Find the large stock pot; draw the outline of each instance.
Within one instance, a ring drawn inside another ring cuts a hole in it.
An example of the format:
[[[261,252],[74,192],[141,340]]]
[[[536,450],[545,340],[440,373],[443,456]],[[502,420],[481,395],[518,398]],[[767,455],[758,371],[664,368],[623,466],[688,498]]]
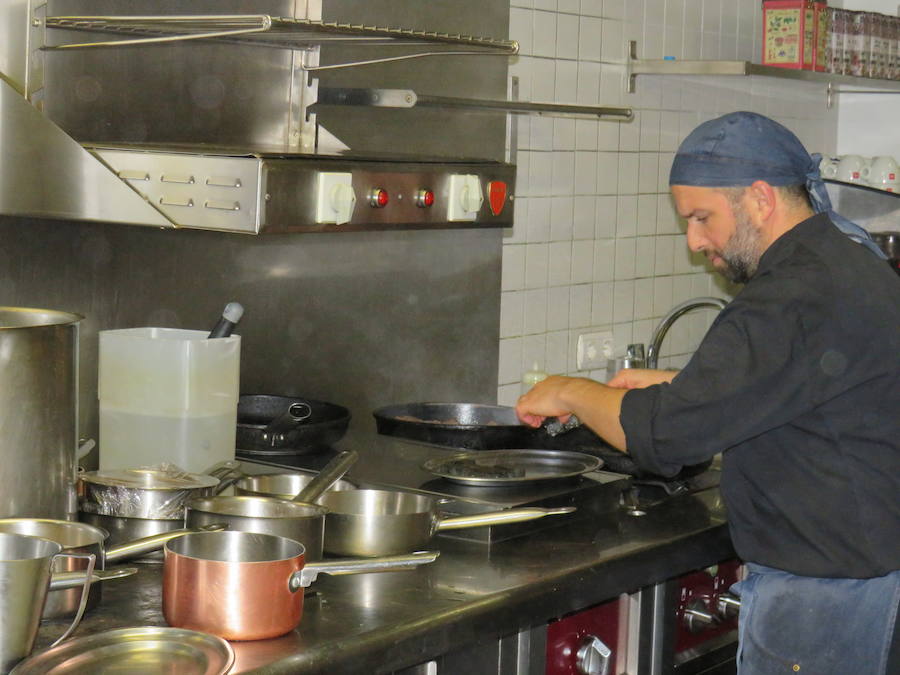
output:
[[[17,517],[73,518],[76,511],[75,484],[77,433],[78,325],[83,316],[62,311],[14,307],[0,307],[0,452],[4,460],[0,463],[0,517]]]

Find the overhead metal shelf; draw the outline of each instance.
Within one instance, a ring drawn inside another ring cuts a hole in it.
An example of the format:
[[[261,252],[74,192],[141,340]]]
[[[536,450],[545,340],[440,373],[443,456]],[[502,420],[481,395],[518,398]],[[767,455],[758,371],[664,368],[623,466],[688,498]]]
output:
[[[66,44],[43,47],[51,50],[80,49],[203,39],[226,39],[260,45],[293,48],[312,48],[326,42],[336,42],[403,46],[426,44],[450,49],[502,55],[516,55],[519,49],[518,42],[487,37],[390,27],[308,20],[300,18],[278,17],[262,14],[242,15],[99,16],[49,16],[44,20],[48,28],[83,31],[124,36],[123,39]]]
[[[626,91],[633,94],[636,89],[636,76],[641,75],[718,76],[762,76],[826,84],[826,103],[830,108],[832,95],[840,92],[836,85],[871,88],[863,90],[852,89],[846,91],[856,93],[900,93],[900,80],[861,77],[805,70],[781,68],[753,63],[748,61],[724,60],[641,59],[637,57],[637,43],[631,40],[626,65]]]

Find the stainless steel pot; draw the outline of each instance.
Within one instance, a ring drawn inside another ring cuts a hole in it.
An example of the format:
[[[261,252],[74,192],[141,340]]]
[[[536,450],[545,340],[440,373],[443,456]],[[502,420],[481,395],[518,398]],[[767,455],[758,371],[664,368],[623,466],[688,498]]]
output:
[[[60,544],[64,553],[83,554],[82,557],[55,558],[52,569],[53,574],[74,572],[83,573],[87,565],[85,556],[90,553],[95,556],[97,570],[104,570],[111,564],[139,556],[145,553],[161,549],[167,541],[185,534],[202,531],[198,529],[181,529],[127,542],[117,546],[107,545],[108,533],[103,529],[79,522],[48,519],[16,518],[12,519],[0,519],[0,533],[16,534],[42,538]],[[66,589],[50,588],[43,611],[43,618],[71,617],[77,611],[81,598],[81,592],[78,588]],[[94,584],[90,589],[86,609],[94,608],[101,598],[102,584]]]
[[[236,495],[271,497],[287,500],[291,500],[314,478],[315,474],[297,473],[282,473],[278,474],[262,474],[243,478],[234,483],[234,491]],[[346,479],[341,479],[331,486],[328,491],[352,490],[357,488],[356,484]],[[321,501],[321,495],[316,501]]]
[[[326,493],[321,501],[328,510],[326,518],[324,551],[331,554],[355,556],[380,556],[426,548],[433,535],[439,531],[528,521],[551,515],[566,514],[575,511],[574,507],[546,508],[528,507],[448,518],[442,517],[437,509],[438,500],[427,495],[393,490],[360,489],[352,491]]]
[[[171,520],[183,518],[184,504],[192,498],[212,495],[220,480],[210,475],[150,468],[135,468],[93,471],[82,474],[83,496],[79,507],[81,511],[103,515],[123,517],[162,520]]]
[[[75,456],[77,440],[77,400],[78,324],[84,318],[76,314],[52,310],[9,307],[0,307],[0,409],[0,450],[4,459],[0,464],[0,514],[7,516],[23,516],[57,518],[74,517],[76,509],[75,490]]]
[[[186,523],[188,527],[197,527],[217,523],[225,523],[228,530],[266,534],[284,537],[301,543],[305,547],[307,560],[322,560],[323,550],[326,508],[316,504],[300,503],[269,497],[243,496],[221,496],[190,501],[186,508]]]

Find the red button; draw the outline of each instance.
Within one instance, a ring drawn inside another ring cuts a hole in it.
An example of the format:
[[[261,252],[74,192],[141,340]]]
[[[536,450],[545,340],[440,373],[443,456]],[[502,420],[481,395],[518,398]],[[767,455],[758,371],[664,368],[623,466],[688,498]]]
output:
[[[491,181],[488,185],[489,202],[491,211],[494,216],[498,216],[502,212],[505,205],[507,194],[507,184],[502,181]]]
[[[389,202],[389,195],[386,189],[380,188],[373,188],[370,193],[369,200],[370,206],[377,208],[384,208]]]
[[[421,208],[426,208],[430,207],[434,204],[435,198],[433,191],[426,189],[420,189],[417,193],[415,202],[417,206]]]

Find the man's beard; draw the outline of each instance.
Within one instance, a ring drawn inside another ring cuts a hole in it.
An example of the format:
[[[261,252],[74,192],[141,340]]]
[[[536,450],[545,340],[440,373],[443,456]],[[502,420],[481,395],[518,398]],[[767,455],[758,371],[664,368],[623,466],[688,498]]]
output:
[[[720,271],[726,278],[735,283],[746,283],[753,277],[757,270],[759,261],[763,252],[762,245],[762,235],[753,225],[749,216],[740,203],[734,203],[732,207],[736,223],[735,232],[725,245],[720,253],[720,257],[724,264]]]

